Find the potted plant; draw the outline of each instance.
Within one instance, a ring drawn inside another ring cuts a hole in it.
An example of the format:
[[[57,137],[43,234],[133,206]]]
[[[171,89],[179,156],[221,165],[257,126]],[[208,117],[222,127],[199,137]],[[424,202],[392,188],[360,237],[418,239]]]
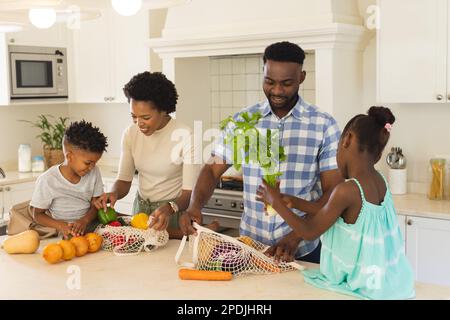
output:
[[[49,168],[56,164],[62,163],[64,160],[64,156],[62,148],[62,141],[64,134],[66,126],[66,121],[70,118],[66,117],[60,117],[54,121],[50,121],[49,119],[54,119],[53,115],[46,115],[40,114],[37,121],[21,120],[19,121],[30,123],[33,127],[37,127],[41,130],[40,134],[35,137],[38,138],[42,141],[43,145],[44,156],[47,168]]]

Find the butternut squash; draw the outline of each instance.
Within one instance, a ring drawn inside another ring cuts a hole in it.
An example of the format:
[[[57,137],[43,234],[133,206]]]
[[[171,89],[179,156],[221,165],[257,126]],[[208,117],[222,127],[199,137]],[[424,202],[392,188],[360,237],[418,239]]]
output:
[[[16,235],[8,237],[3,243],[2,245],[5,251],[10,254],[26,253],[27,254],[34,253],[39,247],[40,241],[38,232],[34,230],[27,230]]]

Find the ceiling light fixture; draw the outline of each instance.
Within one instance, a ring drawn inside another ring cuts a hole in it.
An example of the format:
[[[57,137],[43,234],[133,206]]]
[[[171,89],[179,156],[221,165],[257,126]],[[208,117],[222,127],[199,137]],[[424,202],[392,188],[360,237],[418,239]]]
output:
[[[121,15],[126,16],[131,16],[135,14],[141,9],[142,5],[142,0],[112,0],[111,2],[113,7],[115,11]]]
[[[31,23],[38,28],[44,29],[49,28],[56,22],[56,13],[55,9],[51,8],[33,8],[29,10],[28,15],[29,18]]]

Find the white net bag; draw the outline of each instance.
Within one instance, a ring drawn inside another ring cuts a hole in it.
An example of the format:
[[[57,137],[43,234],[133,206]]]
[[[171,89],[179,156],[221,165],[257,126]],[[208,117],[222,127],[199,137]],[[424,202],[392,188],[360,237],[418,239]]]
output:
[[[127,226],[118,226],[100,225],[96,228],[95,232],[103,237],[102,250],[111,251],[118,256],[135,255],[142,251],[149,252],[167,244],[169,237],[167,230],[159,231],[152,228],[149,228],[145,230],[136,228],[130,226],[131,217],[122,217],[127,224]],[[152,219],[151,215],[148,222]]]
[[[179,260],[186,243],[187,237],[183,238],[175,258],[177,265],[194,268],[198,270],[221,271],[226,271],[231,272],[233,276],[237,277],[245,274],[271,274],[304,269],[304,267],[296,262],[282,262],[276,263],[272,257],[268,257],[263,253],[270,247],[248,237],[244,236],[235,238],[222,234],[218,233],[194,223],[194,227],[197,231],[197,236],[190,236],[190,245],[192,248],[192,263],[180,263]]]

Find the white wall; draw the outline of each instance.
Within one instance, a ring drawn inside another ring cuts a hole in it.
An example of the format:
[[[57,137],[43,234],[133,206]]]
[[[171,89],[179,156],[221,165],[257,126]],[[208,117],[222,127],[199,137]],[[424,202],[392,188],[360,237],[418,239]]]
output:
[[[92,122],[94,125],[99,127],[101,131],[108,139],[109,146],[106,153],[102,156],[102,162],[106,164],[116,165],[120,156],[121,140],[122,133],[132,122],[129,105],[125,103],[109,103],[107,104],[70,104],[68,107],[68,112],[71,118],[71,121],[75,121],[83,119]]]
[[[450,104],[386,104],[385,106],[391,109],[397,119],[391,132],[391,138],[380,161],[379,166],[386,174],[387,166],[384,158],[392,146],[398,146],[402,148],[407,160],[408,179],[410,191],[425,192],[423,183],[426,183],[427,171],[427,167],[429,159],[437,155],[442,154],[450,155]],[[376,40],[375,36],[369,43],[364,53],[364,92],[362,113],[366,112],[369,107],[376,104]]]
[[[30,124],[17,121],[24,120],[36,121],[39,114],[50,114],[56,117],[68,117],[68,106],[64,104],[52,104],[50,105],[22,105],[0,106],[0,166],[7,170],[13,170],[17,169],[18,148],[21,143],[29,143],[32,147],[32,156],[43,154],[41,141],[35,137],[40,134],[40,130],[36,128],[32,128]]]

